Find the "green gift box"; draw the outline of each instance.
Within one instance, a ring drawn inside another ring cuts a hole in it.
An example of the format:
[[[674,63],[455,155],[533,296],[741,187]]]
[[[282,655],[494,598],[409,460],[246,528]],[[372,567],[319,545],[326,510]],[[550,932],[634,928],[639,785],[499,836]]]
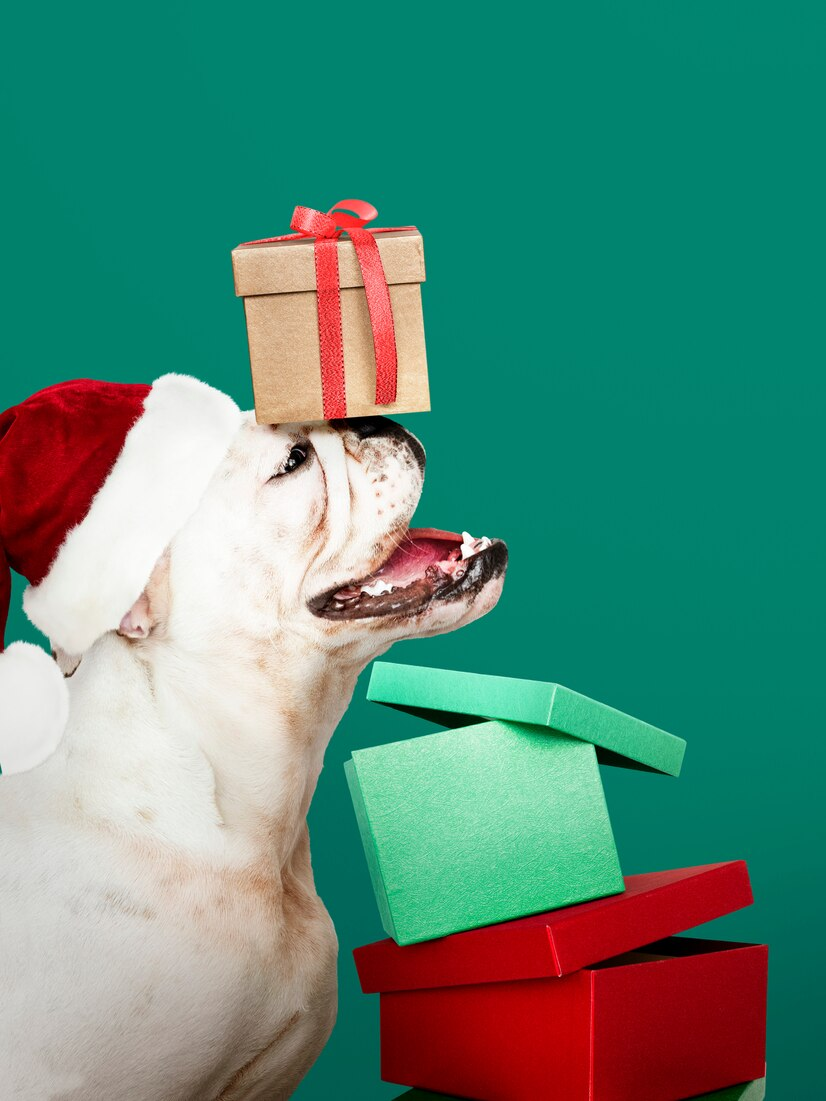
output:
[[[682,755],[682,741],[581,696],[557,688],[549,707],[529,711],[520,687],[528,682],[379,663],[374,669],[367,697],[449,724],[447,731],[354,752],[345,769],[384,929],[402,946],[622,892],[624,885],[598,767],[598,754],[613,762],[677,773]],[[552,717],[554,723],[526,722],[525,715]],[[497,711],[500,721],[474,722]],[[497,682],[486,696],[479,682]]]

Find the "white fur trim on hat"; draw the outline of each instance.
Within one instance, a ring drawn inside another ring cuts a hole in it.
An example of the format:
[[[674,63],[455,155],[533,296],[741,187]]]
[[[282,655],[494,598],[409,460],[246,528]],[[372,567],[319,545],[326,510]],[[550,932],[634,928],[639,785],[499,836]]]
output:
[[[19,642],[12,645],[0,655],[0,771],[5,775],[28,771],[45,761],[55,751],[63,736],[69,713],[69,693],[63,676],[55,662],[39,646]]]
[[[129,431],[120,454],[81,523],[69,531],[44,580],[24,592],[23,606],[30,620],[60,648],[70,655],[81,655],[103,634],[118,627],[122,618],[143,591],[159,558],[175,535],[195,511],[215,471],[224,458],[241,422],[241,412],[229,396],[191,377],[171,373],[156,380],[145,400],[143,414]]]

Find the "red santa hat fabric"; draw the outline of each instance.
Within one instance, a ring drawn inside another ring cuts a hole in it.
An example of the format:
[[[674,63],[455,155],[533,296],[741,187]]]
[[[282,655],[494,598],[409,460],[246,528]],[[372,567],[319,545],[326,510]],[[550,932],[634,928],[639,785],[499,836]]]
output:
[[[149,386],[78,380],[49,387],[0,415],[0,651],[3,647],[11,590],[10,566],[30,582],[23,599],[26,615],[58,648],[73,656],[81,655],[103,634],[115,628],[144,589],[156,563],[176,533],[193,514],[215,470],[225,456],[242,418],[231,398],[193,378],[170,373]],[[40,660],[27,653],[0,655],[7,674],[12,664],[24,662],[26,673],[20,685],[26,700],[9,701],[9,675],[0,675],[4,694],[0,708],[21,715],[33,704],[32,681]],[[39,663],[40,673],[53,680],[53,670]],[[36,725],[52,722],[36,709]],[[56,718],[61,706],[55,692]]]

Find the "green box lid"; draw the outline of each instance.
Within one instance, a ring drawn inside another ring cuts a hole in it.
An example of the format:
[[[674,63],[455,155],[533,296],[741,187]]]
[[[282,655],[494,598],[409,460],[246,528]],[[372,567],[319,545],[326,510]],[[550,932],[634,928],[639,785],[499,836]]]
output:
[[[478,722],[482,719],[521,723],[544,727],[592,743],[601,762],[679,776],[685,749],[684,740],[558,684],[459,671],[377,662],[373,667],[367,693],[368,699],[431,720],[450,729]]]

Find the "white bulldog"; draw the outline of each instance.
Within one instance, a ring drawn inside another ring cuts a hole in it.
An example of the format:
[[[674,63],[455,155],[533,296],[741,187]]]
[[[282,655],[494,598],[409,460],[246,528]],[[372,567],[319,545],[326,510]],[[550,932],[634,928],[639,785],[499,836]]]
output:
[[[141,598],[125,613],[119,632],[104,635],[78,664],[61,654],[71,692],[70,724],[56,753],[38,769],[0,781],[0,977],[0,1090],[7,1101],[270,1101],[289,1097],[324,1045],[336,1016],[336,936],[313,882],[306,817],[326,748],[364,666],[398,639],[433,635],[467,624],[492,608],[501,593],[507,556],[504,544],[407,529],[422,488],[424,452],[412,435],[382,418],[308,426],[261,427],[246,417],[228,456],[215,474],[197,511],[174,539]]]

